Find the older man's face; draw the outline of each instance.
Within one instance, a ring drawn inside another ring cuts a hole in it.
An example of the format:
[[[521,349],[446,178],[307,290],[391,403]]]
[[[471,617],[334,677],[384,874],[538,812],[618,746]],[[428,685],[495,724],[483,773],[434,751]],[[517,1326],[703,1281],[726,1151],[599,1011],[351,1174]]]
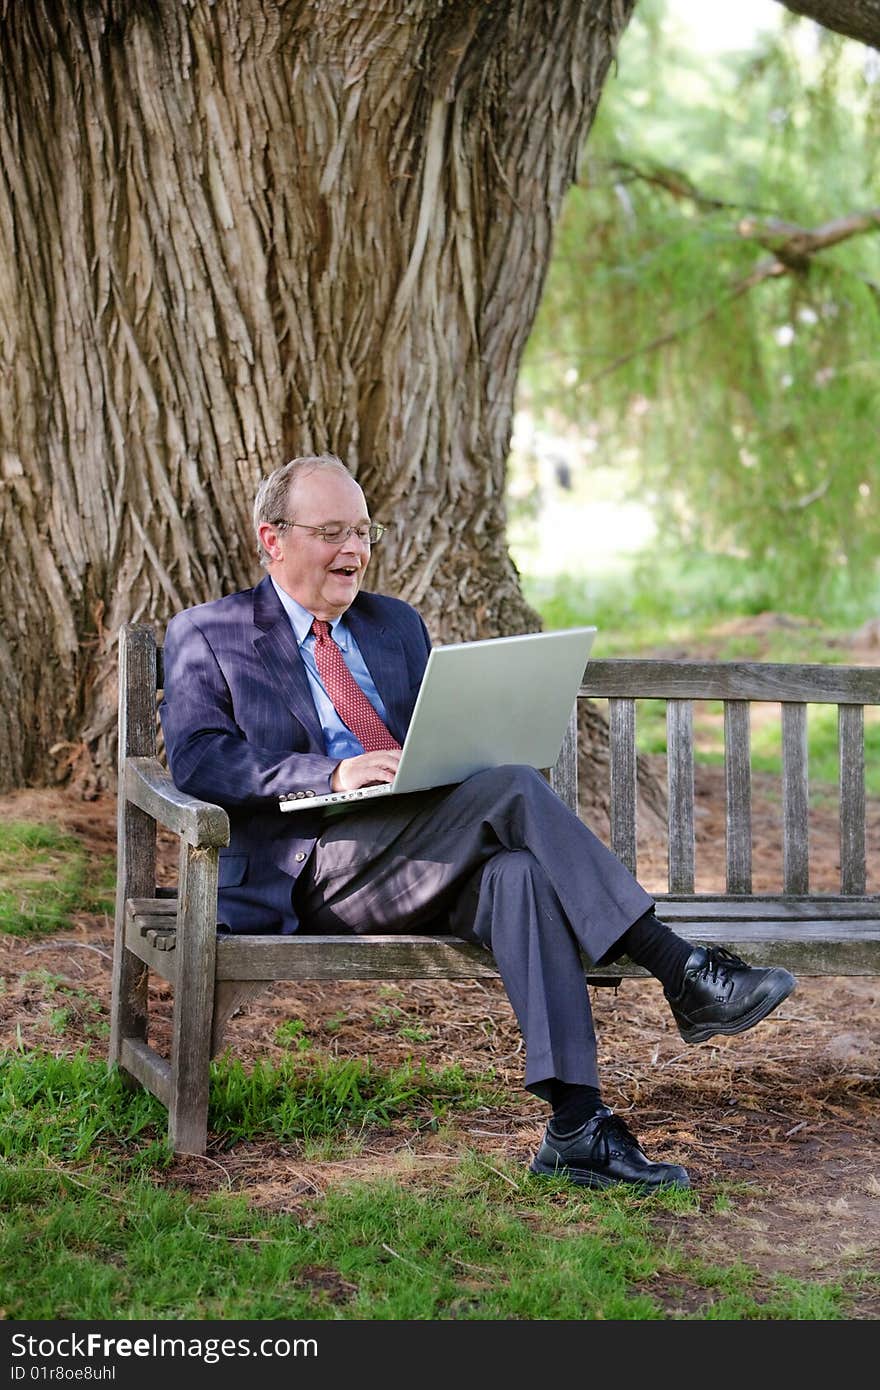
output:
[[[261,532],[264,545],[272,557],[270,572],[279,585],[318,619],[332,621],[346,611],[359,591],[371,553],[369,542],[360,539],[354,531],[342,542],[330,544],[304,527],[334,524],[364,527],[370,520],[363,492],[354,480],[340,471],[317,469],[294,484],[288,498],[287,516],[302,525],[277,529],[264,523]]]

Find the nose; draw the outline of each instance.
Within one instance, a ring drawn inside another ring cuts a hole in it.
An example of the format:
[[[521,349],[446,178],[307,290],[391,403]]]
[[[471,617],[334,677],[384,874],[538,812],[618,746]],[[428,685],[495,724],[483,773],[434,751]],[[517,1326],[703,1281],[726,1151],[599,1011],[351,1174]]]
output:
[[[369,556],[371,548],[368,539],[362,539],[355,530],[351,530],[346,538],[341,544],[340,551],[348,554],[365,555]]]

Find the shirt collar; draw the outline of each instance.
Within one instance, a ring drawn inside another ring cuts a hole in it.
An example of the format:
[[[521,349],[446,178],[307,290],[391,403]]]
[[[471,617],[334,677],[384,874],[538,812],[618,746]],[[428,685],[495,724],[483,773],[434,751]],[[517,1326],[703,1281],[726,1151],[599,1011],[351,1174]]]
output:
[[[303,642],[309,637],[314,616],[276,583],[274,576],[270,576],[271,581],[292,625],[298,646],[302,646]],[[330,629],[334,639],[341,648],[346,649],[347,631],[342,616],[329,622]]]

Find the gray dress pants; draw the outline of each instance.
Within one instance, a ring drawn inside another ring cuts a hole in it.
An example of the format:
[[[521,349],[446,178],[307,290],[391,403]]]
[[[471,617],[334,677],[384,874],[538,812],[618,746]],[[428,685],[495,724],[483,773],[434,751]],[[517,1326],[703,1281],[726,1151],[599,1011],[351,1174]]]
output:
[[[515,764],[478,773],[457,785],[380,800],[329,819],[295,888],[295,903],[305,931],[324,933],[446,931],[480,943],[492,951],[526,1046],[525,1087],[546,1098],[550,1079],[598,1086],[595,1033],[580,951],[594,964],[615,956],[614,946],[629,927],[654,906],[653,901],[620,862],[570,810],[538,771]]]

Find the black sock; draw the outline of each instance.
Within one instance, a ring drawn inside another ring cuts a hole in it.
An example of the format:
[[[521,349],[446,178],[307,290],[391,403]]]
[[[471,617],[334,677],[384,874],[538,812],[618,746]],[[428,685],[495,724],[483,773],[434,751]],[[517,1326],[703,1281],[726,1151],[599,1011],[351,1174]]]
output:
[[[554,1078],[549,1082],[550,1100],[552,1108],[551,1121],[554,1133],[560,1137],[570,1134],[579,1128],[604,1106],[598,1089],[592,1086],[561,1082]]]
[[[656,917],[652,909],[630,927],[617,944],[635,963],[643,966],[662,983],[669,993],[676,994],[681,987],[686,963],[693,949],[693,945],[675,933]]]

